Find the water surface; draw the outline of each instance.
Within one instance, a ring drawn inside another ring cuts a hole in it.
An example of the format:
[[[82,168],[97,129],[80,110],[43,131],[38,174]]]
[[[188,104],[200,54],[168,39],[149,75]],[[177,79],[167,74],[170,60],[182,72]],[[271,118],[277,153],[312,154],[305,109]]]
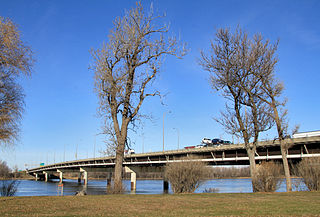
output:
[[[217,193],[252,193],[251,179],[218,179],[208,180],[195,191],[195,193],[203,193],[205,189],[214,188]],[[16,196],[51,196],[58,195],[58,190],[59,180],[57,179],[49,182],[29,180],[19,180],[19,184],[18,189]],[[85,189],[89,195],[105,194],[106,190],[106,186],[107,182],[104,180],[89,180],[87,187],[85,188],[83,184],[79,184],[76,180],[69,180],[65,179],[63,183],[63,195],[74,195],[78,191]],[[137,187],[136,194],[163,194],[163,180],[137,180]],[[130,193],[130,181],[125,179],[124,184],[127,190],[126,193]],[[285,192],[286,190],[285,181],[283,180],[279,189],[278,192]],[[304,185],[301,182],[298,188],[294,186],[294,190],[301,190],[305,189]],[[293,179],[294,182],[299,181],[299,179]],[[169,193],[172,193],[170,186],[169,187]]]

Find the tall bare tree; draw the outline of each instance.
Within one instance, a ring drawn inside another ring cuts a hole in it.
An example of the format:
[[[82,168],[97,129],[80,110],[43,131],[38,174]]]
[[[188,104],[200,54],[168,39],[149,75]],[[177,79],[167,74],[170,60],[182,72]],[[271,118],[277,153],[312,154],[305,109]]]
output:
[[[277,130],[278,134],[278,138],[280,145],[282,158],[286,181],[286,191],[292,191],[292,187],[289,166],[287,158],[287,152],[289,144],[284,140],[288,133],[287,132],[288,124],[286,118],[287,110],[283,109],[286,103],[286,99],[281,99],[283,93],[284,87],[283,83],[277,80],[274,73],[276,62],[277,64],[278,60],[275,55],[277,48],[277,44],[272,45],[268,46],[268,41],[263,45],[264,53],[266,54],[264,59],[268,64],[264,71],[256,71],[255,76],[261,79],[261,85],[260,87],[263,94],[256,95],[260,98],[258,99],[266,103],[270,107],[271,111],[271,115],[276,125]]]
[[[0,145],[12,144],[18,137],[20,122],[24,108],[24,95],[21,87],[17,82],[17,78],[21,75],[31,75],[31,70],[33,62],[31,49],[21,40],[20,33],[17,28],[17,27],[11,20],[0,17]]]
[[[202,51],[200,63],[207,71],[211,72],[211,84],[214,89],[222,92],[222,95],[230,102],[226,106],[226,111],[221,113],[221,117],[217,120],[228,132],[242,137],[244,141],[245,146],[249,159],[253,191],[258,190],[255,188],[256,166],[255,160],[256,148],[260,132],[265,131],[271,128],[273,123],[270,113],[270,108],[256,96],[261,93],[259,86],[261,79],[254,76],[254,71],[259,70],[263,70],[263,58],[256,40],[258,36],[255,36],[253,40],[249,39],[246,33],[244,33],[239,27],[233,35],[227,28],[217,30],[215,41],[211,41],[211,48],[209,56]]]
[[[154,16],[151,6],[150,11],[145,12],[139,1],[134,8],[126,12],[122,18],[116,18],[114,22],[114,27],[110,32],[108,38],[108,42],[103,44],[101,49],[98,49],[92,52],[94,60],[93,66],[95,74],[95,89],[98,95],[100,102],[100,114],[104,116],[106,121],[106,126],[111,120],[116,138],[116,154],[115,169],[114,188],[116,192],[121,190],[122,180],[122,170],[125,144],[127,140],[129,125],[139,118],[139,111],[145,99],[149,97],[161,94],[152,88],[151,84],[157,77],[164,55],[172,55],[181,58],[185,53],[184,46],[179,44],[178,40],[174,37],[166,37],[169,28],[165,25],[159,26],[159,20],[162,16]]]

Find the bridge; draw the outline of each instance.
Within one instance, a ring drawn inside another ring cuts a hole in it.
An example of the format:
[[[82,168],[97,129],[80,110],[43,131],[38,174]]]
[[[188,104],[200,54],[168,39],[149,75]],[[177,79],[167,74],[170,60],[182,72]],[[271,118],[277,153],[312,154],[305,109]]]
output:
[[[154,152],[138,154],[125,155],[123,164],[126,173],[131,173],[131,190],[136,191],[136,173],[147,172],[164,172],[165,164],[175,162],[181,162],[184,158],[192,156],[191,160],[205,162],[209,165],[249,165],[249,161],[244,144],[230,144],[214,147],[209,147],[189,149],[174,150],[161,152]],[[84,181],[84,185],[88,185],[88,172],[105,172],[108,174],[107,179],[107,185],[111,184],[111,178],[115,163],[115,157],[101,157],[70,161],[52,164],[30,169],[26,171],[35,177],[36,180],[41,179],[48,181],[50,177],[58,174],[61,183],[63,180],[63,173],[79,172],[78,181],[81,182],[81,177]],[[313,157],[320,157],[320,136],[312,136],[314,137],[295,138],[285,139],[284,142],[288,146],[287,157],[290,162],[294,163],[299,162],[302,158]],[[255,159],[257,163],[270,160],[281,161],[282,159],[280,149],[280,145],[278,140],[271,140],[267,141],[262,141],[258,143],[255,155]],[[168,191],[168,183],[164,179],[164,191]]]

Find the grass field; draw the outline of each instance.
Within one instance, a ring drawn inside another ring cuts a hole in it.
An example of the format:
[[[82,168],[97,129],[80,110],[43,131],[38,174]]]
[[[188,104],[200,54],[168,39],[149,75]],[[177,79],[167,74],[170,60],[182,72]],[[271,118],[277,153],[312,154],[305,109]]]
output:
[[[178,216],[262,216],[320,216],[320,192],[294,192],[290,193],[254,193],[245,194],[241,193],[225,194],[194,194],[172,195],[113,195],[71,196],[17,197],[0,197],[0,216]]]

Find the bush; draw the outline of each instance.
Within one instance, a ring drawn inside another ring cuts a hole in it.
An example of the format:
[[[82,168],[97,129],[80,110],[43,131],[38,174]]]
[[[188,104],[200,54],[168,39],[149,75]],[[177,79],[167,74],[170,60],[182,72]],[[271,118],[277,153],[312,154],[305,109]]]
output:
[[[219,191],[219,189],[217,188],[205,188],[206,189],[202,192],[204,193],[218,193]]]
[[[1,161],[0,159],[0,178],[8,178],[10,175],[11,170],[10,169],[7,165],[8,164],[4,161]]]
[[[206,176],[207,176],[208,170],[205,163],[198,161],[196,161],[196,159],[189,158],[185,158],[180,162],[176,162],[167,164],[165,171],[165,177],[169,182],[174,193],[193,193],[203,182]]]
[[[319,191],[320,189],[320,157],[315,157],[311,158],[305,158],[297,165],[296,170],[297,175],[301,176],[303,180],[304,183],[310,191]]]
[[[281,182],[281,167],[279,164],[272,162],[263,162],[259,165],[257,165],[257,173],[255,177],[253,178],[253,182],[255,185],[255,191],[258,192],[273,192],[277,190],[280,186]]]
[[[16,180],[2,180],[1,182],[0,191],[0,195],[3,196],[14,196],[18,188],[19,182]]]

